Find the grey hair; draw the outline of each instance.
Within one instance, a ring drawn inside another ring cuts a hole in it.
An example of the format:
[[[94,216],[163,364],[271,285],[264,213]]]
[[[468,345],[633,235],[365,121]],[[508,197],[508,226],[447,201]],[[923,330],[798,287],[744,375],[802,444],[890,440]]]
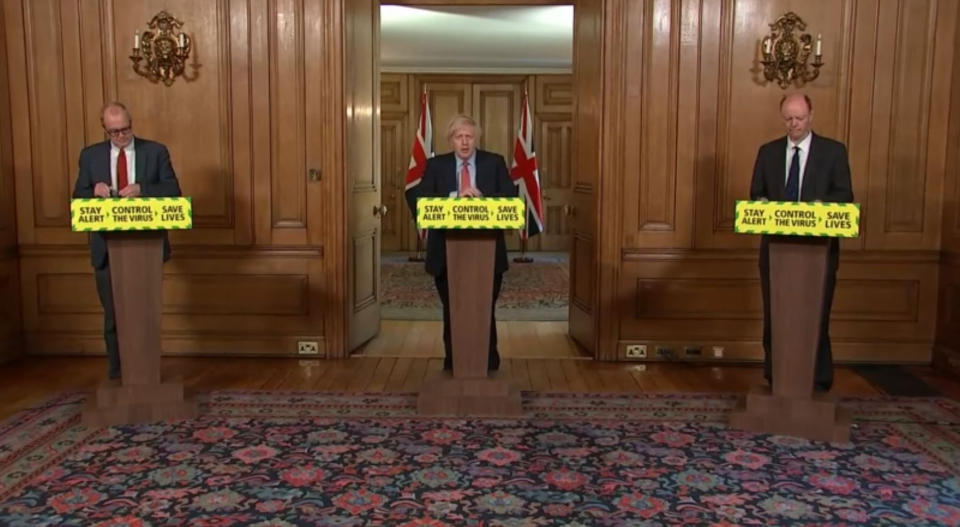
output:
[[[451,120],[447,128],[446,138],[450,140],[456,130],[464,125],[474,127],[476,137],[479,138],[482,134],[481,128],[475,119],[465,114],[456,114]]]

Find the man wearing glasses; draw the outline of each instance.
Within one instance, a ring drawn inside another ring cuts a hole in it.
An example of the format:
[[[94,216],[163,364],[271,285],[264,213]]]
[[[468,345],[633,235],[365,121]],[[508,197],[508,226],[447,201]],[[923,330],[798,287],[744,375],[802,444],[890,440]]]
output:
[[[111,102],[104,105],[101,114],[101,123],[109,140],[86,147],[81,152],[79,159],[79,173],[73,194],[73,198],[146,197],[175,197],[181,195],[179,184],[172,166],[167,148],[162,144],[133,136],[131,115],[121,102]],[[105,240],[99,233],[93,232],[89,237],[92,265],[95,271],[96,285],[105,316],[104,332],[108,361],[108,376],[112,379],[120,378],[120,363],[107,246]],[[163,257],[165,262],[170,256],[169,242],[164,232],[163,243]]]

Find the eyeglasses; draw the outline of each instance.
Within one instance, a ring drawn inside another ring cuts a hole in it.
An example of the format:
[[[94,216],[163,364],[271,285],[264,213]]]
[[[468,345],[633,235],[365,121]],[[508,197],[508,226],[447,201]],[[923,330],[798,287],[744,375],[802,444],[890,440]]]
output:
[[[127,127],[116,129],[105,129],[105,131],[108,135],[112,137],[116,137],[127,134],[131,132],[132,128],[131,126],[125,126]]]

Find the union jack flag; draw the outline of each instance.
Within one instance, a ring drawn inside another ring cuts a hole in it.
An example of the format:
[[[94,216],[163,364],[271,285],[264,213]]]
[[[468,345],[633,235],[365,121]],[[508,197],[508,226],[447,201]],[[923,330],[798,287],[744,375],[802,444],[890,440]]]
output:
[[[526,228],[520,231],[520,237],[524,240],[543,231],[543,214],[540,182],[533,142],[533,121],[526,92],[524,92],[522,102],[523,107],[520,125],[515,144],[513,160],[510,171],[510,176],[519,188],[519,194],[525,201],[528,212],[527,217]]]
[[[421,95],[420,119],[416,135],[413,143],[410,161],[405,179],[405,193],[408,202],[413,202],[411,195],[420,183],[426,166],[426,162],[429,157],[433,157],[432,146],[432,123],[427,102],[427,94],[425,90]],[[418,231],[419,239],[424,240],[427,234],[425,228]]]

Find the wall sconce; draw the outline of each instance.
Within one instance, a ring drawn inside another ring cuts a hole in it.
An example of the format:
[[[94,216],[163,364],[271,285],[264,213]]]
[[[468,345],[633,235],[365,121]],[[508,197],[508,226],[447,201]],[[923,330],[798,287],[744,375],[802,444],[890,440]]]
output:
[[[772,32],[762,39],[760,51],[762,56],[763,72],[767,81],[777,81],[781,89],[786,89],[794,81],[800,86],[817,78],[822,64],[822,45],[821,34],[817,35],[815,46],[811,34],[794,35],[794,31],[800,32],[806,29],[806,24],[799,16],[792,12],[788,12],[777,19],[775,23],[769,25]],[[808,59],[812,51],[814,55],[813,62],[808,65]]]
[[[185,80],[195,80],[184,74],[185,65],[192,48],[192,38],[179,30],[184,24],[165,11],[161,11],[151,19],[146,30],[141,34],[139,30],[135,33],[134,40],[133,53],[130,57],[133,63],[133,70],[138,74],[147,78],[152,82],[162,82],[167,86],[171,86],[177,76],[183,76]],[[141,66],[141,60],[146,61]]]

